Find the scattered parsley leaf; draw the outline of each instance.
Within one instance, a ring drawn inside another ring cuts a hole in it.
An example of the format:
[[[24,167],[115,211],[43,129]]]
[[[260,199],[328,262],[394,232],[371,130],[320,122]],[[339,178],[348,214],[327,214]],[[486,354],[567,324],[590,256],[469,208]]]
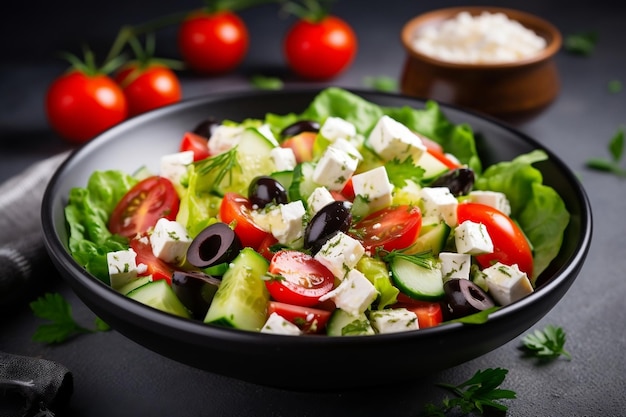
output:
[[[78,334],[91,333],[98,331],[106,331],[111,328],[99,318],[96,319],[96,329],[92,330],[81,326],[73,320],[71,305],[58,293],[47,293],[30,303],[31,309],[37,317],[50,321],[50,323],[40,325],[33,336],[34,341],[45,343],[61,343]]]
[[[398,92],[398,84],[396,79],[386,76],[378,76],[374,77],[370,76],[364,78],[363,81],[364,85],[375,90],[385,92]]]
[[[251,79],[251,84],[255,87],[259,89],[268,90],[279,90],[283,88],[284,84],[280,78],[261,75],[254,75]]]
[[[622,81],[618,80],[612,80],[608,82],[608,86],[607,86],[610,93],[616,94],[622,91],[623,87]]]
[[[566,335],[563,329],[556,326],[548,325],[542,330],[537,330],[524,336],[522,340],[522,349],[526,351],[530,356],[533,356],[543,360],[552,360],[557,358],[562,355],[571,360],[571,354],[563,348],[566,341]]]
[[[624,132],[623,128],[620,128],[611,139],[608,144],[608,150],[612,159],[600,158],[597,157],[588,159],[586,163],[587,167],[597,170],[609,172],[619,176],[626,176],[626,169],[620,168],[620,162],[623,156],[624,146]]]
[[[405,160],[401,161],[394,159],[384,164],[390,182],[396,187],[401,188],[405,186],[409,179],[419,185],[424,173],[424,169],[415,165],[411,156],[408,156]]]
[[[564,41],[564,47],[566,51],[575,54],[585,56],[589,56],[593,51],[596,45],[597,41],[597,33],[593,32],[587,32],[585,33],[573,34],[566,37]]]
[[[612,157],[614,162],[619,162],[623,156],[624,142],[624,133],[623,129],[619,129],[612,138],[609,143],[608,146],[609,151]]]
[[[453,398],[445,398],[440,406],[430,403],[426,405],[424,411],[426,416],[435,417],[445,417],[447,412],[451,411],[458,408],[462,413],[467,414],[476,411],[484,413],[485,408],[490,408],[505,412],[509,408],[497,401],[504,399],[516,399],[516,392],[499,388],[508,373],[508,369],[498,368],[489,368],[487,369],[478,371],[468,380],[458,385],[454,385],[445,383],[439,383],[438,385],[449,390],[457,396]]]

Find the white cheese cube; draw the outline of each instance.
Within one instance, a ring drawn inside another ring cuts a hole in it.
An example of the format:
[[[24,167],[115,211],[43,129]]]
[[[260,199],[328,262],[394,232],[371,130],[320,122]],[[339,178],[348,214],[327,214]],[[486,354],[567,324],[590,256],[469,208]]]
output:
[[[481,223],[477,223],[467,220],[454,229],[454,236],[456,248],[459,253],[474,255],[477,255],[487,253],[492,253],[494,249],[493,243],[485,225]]]
[[[171,221],[165,218],[162,218],[158,220],[150,237],[150,241],[153,254],[158,258],[168,263],[175,264],[182,263],[185,259],[187,250],[190,245],[192,240],[183,226],[175,221]]]
[[[231,149],[239,143],[241,133],[246,129],[242,126],[238,126],[220,125],[215,129],[208,142],[209,151],[211,155],[215,155],[223,153]]]
[[[327,118],[323,124],[320,129],[320,133],[323,137],[332,142],[340,138],[348,139],[356,135],[356,127],[351,123],[341,118],[332,116]]]
[[[311,194],[307,200],[308,211],[311,216],[312,217],[324,207],[329,204],[335,201],[331,193],[324,187],[317,187]]]
[[[444,281],[453,278],[469,279],[471,266],[471,255],[451,252],[441,252],[439,255],[439,259],[441,263],[442,274]]]
[[[425,217],[436,217],[445,221],[448,226],[452,227],[456,227],[458,222],[457,215],[458,200],[454,196],[447,187],[423,187],[420,193],[422,203],[423,215]]]
[[[313,181],[320,185],[324,185],[331,190],[341,190],[355,171],[358,164],[358,160],[352,157],[344,151],[332,147],[328,147],[318,162],[313,173]]]
[[[111,287],[117,290],[118,289],[137,278],[138,272],[138,268],[136,262],[136,253],[132,248],[127,250],[124,250],[107,253],[107,261]]]
[[[342,138],[338,138],[329,146],[343,151],[352,157],[360,161],[363,160],[363,156],[354,145],[347,140]]]
[[[414,162],[417,162],[426,150],[426,148],[419,136],[417,135],[404,125],[388,116],[384,115],[379,120],[370,134],[368,140],[370,145],[376,152],[380,156],[385,160],[389,160],[398,159],[402,161],[411,156]]]
[[[268,333],[286,335],[299,335],[303,332],[294,324],[290,322],[274,311],[268,318],[264,325],[260,331],[263,333]]]
[[[297,240],[303,236],[304,232],[304,228],[303,224],[306,211],[302,202],[299,200],[286,204],[280,204],[272,207],[268,210],[259,211],[255,210],[251,211],[252,218],[255,223],[264,230],[270,233],[282,244],[293,246]]]
[[[372,311],[369,315],[369,318],[372,325],[380,334],[391,333],[395,333],[419,329],[418,319],[415,313],[404,308],[399,308],[395,309],[389,309],[376,311]]]
[[[390,206],[392,202],[392,195],[393,187],[388,178],[387,172],[384,166],[381,166],[359,174],[353,175],[352,180],[355,195],[360,195],[367,203],[370,213]]]
[[[296,165],[296,158],[292,149],[288,148],[276,147],[270,150],[270,158],[274,163],[276,167],[276,171],[290,171],[294,169]]]
[[[497,303],[503,306],[510,304],[520,299],[534,291],[531,283],[525,272],[520,271],[517,264],[510,266],[498,262],[490,267],[483,270],[488,288],[490,294]]]
[[[362,314],[378,296],[378,292],[372,283],[366,278],[364,274],[357,270],[352,269],[345,277],[341,283],[334,289],[320,298],[320,302],[332,299],[338,308],[352,315]]]
[[[160,176],[166,178],[172,182],[175,186],[180,184],[181,179],[187,172],[188,166],[193,163],[194,157],[193,151],[185,151],[162,156],[160,160]]]
[[[494,208],[500,211],[509,216],[511,212],[510,204],[505,194],[500,192],[490,191],[480,191],[471,191],[468,195],[471,202],[475,203],[484,204]]]
[[[350,270],[354,268],[365,252],[364,248],[359,241],[342,232],[339,232],[325,243],[321,248],[313,257],[327,268],[339,279],[343,279]]]

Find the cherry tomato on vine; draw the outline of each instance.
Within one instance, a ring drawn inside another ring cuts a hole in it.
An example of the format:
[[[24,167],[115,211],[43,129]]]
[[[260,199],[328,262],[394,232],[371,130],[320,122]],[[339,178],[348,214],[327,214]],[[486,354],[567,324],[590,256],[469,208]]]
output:
[[[66,140],[76,143],[83,143],[126,119],[128,111],[127,101],[120,87],[109,77],[101,73],[87,74],[86,72],[75,69],[53,80],[47,92],[45,106],[48,120],[53,129]]]
[[[315,80],[321,80],[333,78],[346,69],[352,62],[356,54],[358,46],[357,37],[350,25],[338,17],[328,15],[316,21],[305,19],[301,19],[292,26],[287,33],[284,42],[284,53],[289,65],[295,73],[304,78]]]
[[[249,44],[249,35],[247,27],[241,18],[231,11],[224,10],[215,12],[198,11],[189,15],[181,24],[179,28],[177,41],[179,50],[184,60],[190,68],[200,73],[211,74],[225,73],[234,69],[241,63],[247,52]]]
[[[180,82],[176,74],[169,68],[163,65],[154,63],[143,66],[137,63],[130,63],[122,68],[115,77],[116,81],[122,88],[128,104],[129,116],[133,116],[167,105],[175,103],[181,100],[182,92]]]

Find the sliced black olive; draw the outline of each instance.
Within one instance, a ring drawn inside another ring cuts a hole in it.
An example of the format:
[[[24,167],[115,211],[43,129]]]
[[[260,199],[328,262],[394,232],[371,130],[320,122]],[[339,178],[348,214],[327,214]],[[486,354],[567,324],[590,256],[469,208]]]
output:
[[[304,247],[311,250],[312,253],[317,253],[326,241],[341,231],[345,233],[349,230],[352,220],[351,207],[351,203],[343,201],[334,201],[325,206],[315,214],[305,229],[304,238]]]
[[[187,251],[187,261],[194,266],[203,269],[215,265],[232,261],[236,257],[243,247],[241,241],[231,228],[226,223],[214,223],[206,228],[197,235],[193,240]]]
[[[320,128],[320,124],[317,122],[309,120],[301,120],[290,125],[286,127],[281,131],[280,136],[283,138],[288,138],[299,134],[305,132],[318,132]]]
[[[197,134],[204,137],[208,139],[212,136],[216,129],[220,126],[220,122],[213,118],[209,117],[201,122],[194,128],[193,133]]]
[[[496,305],[489,295],[473,282],[467,279],[452,278],[444,283],[445,300],[444,303],[444,315],[446,315],[446,320],[459,318],[485,310]]]
[[[211,302],[221,282],[220,280],[201,272],[189,271],[175,271],[172,276],[171,286],[177,296],[186,308],[191,312],[193,317],[201,320],[205,317]]]
[[[275,179],[269,176],[260,176],[253,179],[249,185],[248,194],[248,198],[254,207],[263,208],[270,203],[279,204],[286,204],[288,201],[287,192],[284,186]]]
[[[468,194],[473,188],[475,177],[474,171],[468,168],[458,168],[449,171],[440,176],[431,183],[430,187],[447,187],[454,196],[459,196]]]

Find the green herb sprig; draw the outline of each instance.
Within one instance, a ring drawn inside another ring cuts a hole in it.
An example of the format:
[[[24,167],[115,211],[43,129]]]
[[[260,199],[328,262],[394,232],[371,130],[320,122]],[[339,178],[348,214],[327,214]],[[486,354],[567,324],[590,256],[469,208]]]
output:
[[[549,361],[557,358],[563,356],[571,360],[571,355],[564,347],[566,340],[566,332],[560,327],[551,325],[547,325],[543,330],[537,330],[522,337],[522,344],[521,349],[526,352],[528,356],[536,357],[541,360]]]
[[[610,159],[597,157],[588,159],[585,165],[592,169],[613,173],[618,176],[626,177],[626,169],[622,168],[620,165],[624,152],[624,128],[619,128],[608,143],[608,148],[610,155]]]
[[[593,52],[597,43],[598,39],[597,33],[593,32],[587,32],[583,33],[573,34],[566,37],[564,41],[564,48],[567,52],[578,55],[585,56],[590,56]]]

